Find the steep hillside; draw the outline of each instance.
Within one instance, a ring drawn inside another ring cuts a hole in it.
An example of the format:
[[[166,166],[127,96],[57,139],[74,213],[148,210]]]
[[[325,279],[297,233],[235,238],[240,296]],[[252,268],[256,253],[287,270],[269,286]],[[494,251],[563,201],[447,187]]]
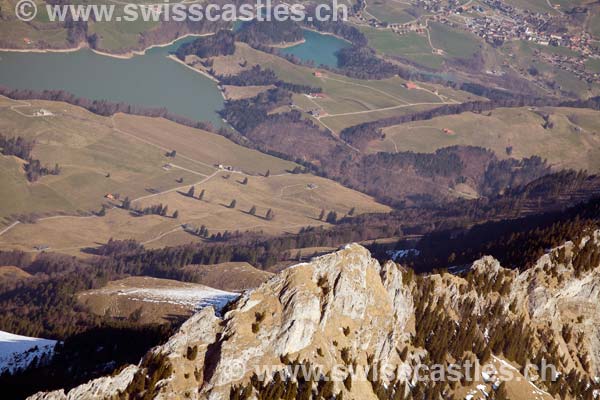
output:
[[[223,318],[216,316],[212,308],[206,308],[188,320],[167,343],[150,351],[137,366],[129,366],[111,377],[101,378],[72,390],[67,395],[62,391],[34,395],[32,399],[140,398],[243,399],[341,398],[360,399],[442,398],[585,399],[597,397],[600,371],[600,339],[597,328],[600,318],[600,230],[576,243],[568,243],[547,253],[529,270],[522,272],[504,269],[494,258],[485,257],[475,262],[464,277],[449,274],[418,276],[392,262],[380,265],[365,248],[355,244],[336,252],[284,270],[256,289],[245,293],[227,308]],[[533,382],[532,367],[553,364],[557,371]],[[445,381],[431,372],[438,367],[448,372]],[[468,372],[467,367],[480,363],[488,366],[477,372]],[[449,380],[451,368],[458,368],[460,379]]]
[[[4,331],[0,331],[0,375],[7,373],[13,373],[26,368],[33,364],[37,365],[38,363],[42,364],[52,357],[56,341],[12,334]]]

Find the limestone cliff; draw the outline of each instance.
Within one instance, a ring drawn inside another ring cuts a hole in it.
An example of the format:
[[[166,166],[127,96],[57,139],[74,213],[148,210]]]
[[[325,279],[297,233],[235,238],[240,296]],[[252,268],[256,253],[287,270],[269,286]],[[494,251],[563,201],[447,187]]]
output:
[[[514,398],[530,398],[532,392],[539,398],[579,398],[582,394],[594,396],[594,378],[600,374],[600,278],[598,238],[596,234],[577,244],[569,243],[544,255],[533,268],[523,272],[506,270],[490,256],[476,261],[465,276],[459,277],[447,273],[427,276],[414,276],[392,261],[381,266],[362,246],[352,244],[338,251],[286,269],[256,289],[247,292],[227,307],[223,317],[216,316],[212,308],[206,308],[191,317],[167,343],[151,350],[137,366],[129,366],[112,377],[98,379],[65,393],[61,391],[34,395],[32,399],[87,399],[110,398],[204,399],[259,398],[333,398],[356,399],[399,398],[483,398],[483,392],[491,399],[506,390]],[[489,377],[478,385],[469,383],[425,385],[415,382],[407,385],[403,374],[362,379],[346,379],[324,384],[339,365],[354,366],[392,365],[396,372],[410,366],[439,362],[447,364],[470,358],[521,368],[524,360],[533,362],[553,351],[563,382],[553,384],[547,383],[507,386]],[[257,378],[264,372],[283,371],[290,365],[318,366],[319,377],[298,381],[285,374],[259,382]],[[571,389],[572,382],[566,378],[573,370],[585,385]],[[513,350],[510,343],[519,343],[521,349]]]

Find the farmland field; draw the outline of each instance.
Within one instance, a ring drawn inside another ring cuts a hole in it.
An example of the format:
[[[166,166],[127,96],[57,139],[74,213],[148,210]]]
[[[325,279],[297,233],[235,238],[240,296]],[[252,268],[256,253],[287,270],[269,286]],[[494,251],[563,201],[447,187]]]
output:
[[[338,133],[345,128],[363,123],[410,113],[424,111],[436,107],[436,105],[422,105],[418,106],[411,106],[400,108],[394,108],[386,110],[378,110],[366,112],[334,116],[325,116],[321,118],[321,121],[327,125],[331,130]]]
[[[196,191],[205,190],[204,200],[193,199],[185,195],[187,187],[179,191],[167,192],[133,202],[133,206],[144,207],[160,203],[168,205],[170,212],[168,216],[163,217],[155,215],[135,216],[128,211],[117,208],[108,210],[105,217],[58,217],[41,220],[33,224],[20,224],[0,237],[0,247],[28,250],[37,246],[47,246],[56,251],[71,253],[87,247],[95,247],[111,239],[135,239],[149,247],[160,247],[177,244],[202,241],[203,239],[184,230],[185,224],[198,228],[204,225],[210,234],[228,231],[261,231],[274,234],[299,231],[302,227],[325,224],[317,219],[321,209],[333,210],[342,216],[354,207],[357,213],[389,211],[387,207],[380,205],[367,196],[351,190],[331,181],[310,175],[286,175],[265,177],[250,177],[248,184],[244,185],[240,182],[242,175],[234,174],[219,172],[203,184],[195,185]],[[274,220],[266,220],[265,215],[269,208],[276,214]],[[175,209],[180,213],[177,219],[170,216]],[[236,200],[236,208],[229,207],[232,200]],[[256,215],[251,215],[250,209],[256,206]]]
[[[492,149],[499,157],[507,157],[509,152],[514,157],[520,158],[537,155],[547,159],[551,165],[560,168],[586,169],[590,171],[600,171],[600,132],[597,123],[600,113],[596,111],[579,109],[545,108],[535,111],[522,108],[519,109],[499,109],[492,111],[491,115],[466,113],[460,115],[439,117],[429,121],[422,121],[399,125],[384,129],[386,137],[383,141],[372,142],[369,148],[370,152],[387,151],[403,151],[432,152],[439,148],[455,145],[474,145]],[[551,124],[545,129],[542,113],[547,113]]]
[[[238,146],[221,136],[196,129],[188,128],[162,119],[137,117],[128,115],[117,115],[112,118],[98,116],[80,108],[61,103],[33,101],[31,107],[26,103],[4,99],[0,109],[0,130],[4,135],[18,136],[37,141],[32,155],[46,165],[54,166],[57,162],[61,167],[61,174],[57,176],[47,176],[32,184],[28,183],[22,172],[22,161],[12,157],[0,157],[2,187],[8,195],[2,196],[0,217],[4,226],[17,215],[33,213],[37,215],[66,213],[70,214],[96,211],[104,201],[103,196],[108,193],[117,193],[134,198],[150,193],[162,191],[200,180],[215,170],[214,164],[226,164],[233,165],[249,174],[261,173],[269,169],[275,174],[293,168],[294,164]],[[55,114],[47,117],[32,117],[31,112],[43,108]],[[174,160],[165,156],[166,151],[177,150],[180,156]],[[176,167],[168,169],[162,167],[172,161]]]
[[[547,13],[545,12],[553,13],[557,13],[550,5],[551,3],[543,0],[507,0],[507,3],[519,8],[523,9],[527,9],[534,12]],[[552,3],[558,4],[560,2],[553,0]]]
[[[0,105],[0,128],[4,135],[24,137],[37,142],[32,155],[46,165],[60,164],[62,172],[56,176],[45,176],[34,183],[28,182],[23,173],[23,160],[10,156],[0,156],[2,203],[2,228],[11,227],[0,234],[0,247],[28,250],[39,247],[74,253],[85,247],[96,247],[112,238],[121,239],[133,238],[151,247],[157,247],[203,240],[198,236],[186,232],[184,226],[188,224],[198,227],[205,225],[211,234],[227,231],[250,230],[273,233],[296,232],[303,226],[324,224],[316,219],[321,209],[334,210],[342,215],[354,208],[357,213],[387,211],[387,207],[380,205],[371,198],[326,179],[310,175],[287,173],[297,165],[238,145],[219,135],[187,127],[162,119],[118,114],[112,117],[102,117],[63,103],[32,101],[31,105],[2,98]],[[120,208],[121,201],[104,198],[108,194],[131,198],[134,209],[161,203],[169,206],[168,216],[147,215],[137,216]],[[53,116],[33,117],[32,112],[41,108],[50,111]],[[105,217],[93,215],[102,205],[108,206]],[[192,185],[198,195],[193,199],[185,195]],[[276,215],[271,221],[264,218],[268,208]],[[196,199],[201,190],[207,192],[203,200]],[[165,155],[172,150],[177,151],[174,159]],[[228,207],[234,198],[238,202],[235,208]],[[178,218],[170,217],[175,209],[180,213]],[[257,208],[254,216],[249,212],[253,205]],[[37,219],[34,223],[12,224]]]
[[[595,12],[595,14],[589,19],[588,24],[588,30],[596,39],[600,40],[600,9],[596,7]]]
[[[385,30],[370,28],[361,28],[361,30],[366,36],[371,46],[381,53],[392,57],[397,56],[428,68],[435,69],[440,69],[443,64],[443,57],[432,52],[433,50],[430,45],[426,36],[411,32],[403,35],[399,35],[389,30]]]
[[[420,84],[417,89],[406,89],[406,81],[398,77],[379,80],[364,80],[354,79],[327,71],[320,71],[306,66],[296,65],[280,57],[253,49],[243,43],[236,43],[236,52],[232,55],[213,58],[212,69],[216,75],[227,75],[236,74],[257,64],[264,68],[271,68],[281,80],[321,88],[322,96],[308,96],[301,94],[294,95],[294,102],[297,107],[305,112],[318,110],[320,115],[315,121],[336,133],[346,127],[402,113],[425,109],[445,103],[473,100],[478,97],[468,93],[446,88],[440,85]],[[187,62],[193,62],[192,58]],[[202,68],[199,64],[196,68]]]
[[[77,46],[68,42],[68,29],[50,20],[45,5],[56,3],[39,0],[35,0],[38,12],[32,23],[24,23],[15,19],[5,18],[0,25],[0,37],[6,42],[11,44],[10,48],[30,48],[34,49],[39,47],[72,48]],[[104,51],[121,53],[133,48],[139,48],[142,35],[160,26],[160,22],[146,21],[126,21],[116,18],[123,18],[124,14],[123,4],[116,4],[108,0],[97,0],[94,5],[111,4],[115,6],[112,21],[89,21],[89,34],[99,35],[98,48]],[[0,0],[0,10],[14,10],[18,0]],[[83,0],[75,0],[68,3],[73,5],[90,3]],[[138,0],[134,0],[129,3],[144,3]],[[25,39],[30,40],[28,44]]]
[[[517,41],[504,44],[500,49],[515,68],[520,70],[526,74],[533,66],[537,71],[538,75],[544,78],[548,81],[554,81],[556,85],[553,91],[555,95],[560,95],[560,90],[570,92],[585,97],[592,97],[600,94],[600,85],[597,81],[588,84],[576,77],[573,73],[560,69],[546,61],[538,52],[549,55],[572,56],[577,56],[577,54],[566,48],[550,46],[543,46],[525,41]],[[585,66],[595,68],[595,59],[589,59]]]
[[[451,57],[459,59],[467,60],[473,57],[479,50],[481,45],[476,37],[470,34],[457,29],[451,28],[446,25],[435,22],[430,22],[429,26],[431,34],[431,39],[434,46],[442,49]]]
[[[395,0],[371,0],[366,8],[366,17],[374,17],[381,21],[385,21],[389,23],[399,23],[403,24],[414,20],[427,12],[422,9],[412,6],[406,2]]]

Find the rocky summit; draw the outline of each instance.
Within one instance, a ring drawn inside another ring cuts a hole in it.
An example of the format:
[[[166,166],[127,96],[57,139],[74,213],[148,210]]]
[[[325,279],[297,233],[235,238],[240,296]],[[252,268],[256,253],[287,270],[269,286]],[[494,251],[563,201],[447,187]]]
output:
[[[460,276],[445,273],[419,276],[391,261],[381,264],[361,245],[351,244],[338,251],[286,269],[255,289],[244,292],[218,316],[212,308],[205,308],[186,321],[166,343],[149,351],[137,366],[128,366],[110,376],[97,379],[75,388],[33,395],[30,399],[242,399],[342,398],[347,399],[493,399],[597,398],[600,372],[600,269],[599,231],[575,243],[569,242],[544,254],[533,267],[522,272],[505,269],[493,258],[485,257],[475,262]],[[456,381],[436,380],[428,374],[414,375],[413,370],[432,371],[435,365],[460,366],[469,361],[485,366],[484,371],[476,376],[463,376]],[[556,374],[533,380],[523,379],[531,368],[546,363],[556,367]],[[293,366],[316,372],[310,376],[295,373]],[[501,372],[513,372],[510,380]]]

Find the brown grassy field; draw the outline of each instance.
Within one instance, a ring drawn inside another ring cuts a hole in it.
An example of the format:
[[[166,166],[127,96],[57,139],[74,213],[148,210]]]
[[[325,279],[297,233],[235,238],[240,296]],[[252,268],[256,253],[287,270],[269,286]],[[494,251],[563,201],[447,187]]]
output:
[[[387,212],[389,208],[379,204],[369,197],[328,180],[310,175],[285,175],[265,177],[250,177],[247,186],[240,183],[243,175],[219,172],[203,184],[195,185],[196,193],[205,189],[205,200],[192,199],[186,196],[187,186],[177,190],[151,196],[134,202],[134,206],[142,207],[161,203],[169,206],[169,216],[176,209],[179,213],[178,219],[153,215],[133,216],[128,211],[116,208],[108,211],[105,217],[56,217],[40,220],[33,224],[19,224],[0,237],[0,248],[17,248],[30,251],[34,246],[48,246],[51,250],[72,253],[82,248],[99,246],[111,238],[118,239],[134,238],[149,247],[159,247],[204,240],[184,231],[183,224],[189,224],[195,227],[206,226],[210,234],[227,231],[260,231],[273,234],[299,231],[301,227],[325,224],[317,219],[321,209],[334,210],[342,215],[355,207],[356,213],[373,212]],[[268,209],[272,209],[275,215],[274,220],[267,220],[263,217]],[[234,198],[238,202],[235,209],[227,207]],[[257,208],[256,215],[248,214],[253,205]]]
[[[33,102],[33,107],[3,99],[4,108],[0,106],[0,129],[7,135],[20,135],[36,141],[34,157],[49,165],[60,164],[63,170],[59,176],[47,176],[34,183],[27,182],[22,169],[22,161],[12,157],[0,156],[0,187],[5,195],[0,199],[3,221],[0,231],[0,248],[16,248],[28,251],[43,248],[74,254],[87,247],[96,247],[112,238],[121,239],[134,238],[149,247],[159,247],[204,240],[185,231],[184,225],[199,227],[205,224],[210,234],[227,231],[250,230],[276,234],[298,231],[303,226],[324,224],[316,219],[322,208],[344,214],[354,207],[357,213],[389,211],[388,207],[382,206],[369,197],[326,179],[310,175],[296,175],[287,173],[295,164],[234,144],[221,136],[161,119],[124,115],[105,118],[63,103]],[[129,197],[136,209],[161,203],[169,206],[168,217],[152,215],[138,216],[119,208],[120,201],[108,200],[103,196],[108,193]],[[30,118],[31,110],[42,107],[53,112],[53,117]],[[185,196],[190,186],[195,186],[197,197],[202,189],[206,194],[202,201]],[[92,214],[103,204],[111,206],[102,218]],[[35,215],[35,223],[12,223],[28,221],[17,215]],[[269,208],[276,214],[273,220],[263,218]],[[176,158],[166,158],[165,153],[172,150],[177,150]],[[217,164],[231,166],[233,172],[217,168]],[[236,208],[227,207],[234,198],[237,202]],[[177,219],[170,217],[175,209],[180,213]],[[248,212],[254,205],[257,209],[254,216]],[[265,171],[270,171],[270,177],[264,178]],[[245,177],[250,181],[242,185]]]
[[[223,88],[223,93],[228,100],[237,100],[247,98],[251,98],[256,96],[260,93],[275,87],[274,85],[264,86],[246,86],[242,87],[238,86],[226,85]]]
[[[77,294],[78,301],[93,313],[98,315],[132,319],[140,323],[157,323],[189,317],[199,305],[214,304],[222,305],[235,296],[231,293],[219,291],[204,285],[147,277],[132,277],[110,282],[103,288],[84,291]]]
[[[211,69],[216,76],[234,75],[255,65],[271,69],[284,81],[321,88],[323,93],[323,98],[309,97],[302,94],[294,95],[294,101],[296,108],[306,112],[318,110],[322,116],[314,120],[337,134],[342,128],[404,112],[411,112],[440,105],[440,104],[474,100],[478,97],[468,93],[454,90],[438,85],[419,83],[419,89],[411,90],[405,87],[406,81],[398,77],[380,80],[362,80],[349,78],[342,75],[294,64],[277,55],[265,53],[252,48],[244,43],[236,43],[236,50],[233,55],[210,58],[213,62]],[[189,57],[186,61],[206,73],[210,72],[198,62],[196,57]],[[233,90],[228,86],[227,91]]]
[[[189,272],[193,273],[199,283],[217,289],[233,292],[238,292],[257,287],[272,276],[274,275],[269,272],[260,270],[247,263],[241,262],[232,262],[210,265],[189,265],[184,268]]]
[[[13,266],[0,266],[0,282],[5,283],[9,282],[13,282],[29,278],[31,275],[25,271],[17,267]]]
[[[439,148],[455,145],[469,145],[480,146],[491,149],[500,157],[508,157],[507,148],[512,148],[512,157],[522,158],[534,155],[538,155],[546,159],[557,168],[586,169],[590,171],[600,171],[600,112],[582,109],[552,108],[532,109],[520,108],[518,109],[498,109],[488,113],[480,114],[466,113],[458,115],[439,117],[431,120],[404,124],[384,129],[385,139],[381,141],[373,141],[368,148],[369,152],[385,151],[389,152],[400,151],[432,152]],[[540,113],[547,113],[552,127],[543,128],[545,122]],[[447,133],[444,129],[452,131]]]
[[[269,168],[274,175],[294,167],[292,163],[241,147],[218,135],[182,126],[163,119],[118,115],[111,118],[98,116],[80,108],[61,103],[33,101],[31,107],[26,103],[0,98],[0,133],[9,136],[21,136],[36,142],[33,157],[50,166],[59,163],[62,170],[60,176],[47,176],[32,184],[27,181],[22,171],[22,161],[12,157],[0,156],[0,186],[4,195],[0,198],[0,227],[9,225],[18,215],[31,214],[42,216],[61,214],[85,214],[99,209],[106,193],[119,193],[124,197],[137,198],[152,192],[159,192],[197,181],[215,172],[214,164],[232,165],[250,174],[264,173]],[[32,112],[40,107],[50,111],[55,115],[47,117],[31,117]],[[165,152],[177,149],[178,154],[175,159],[166,157]],[[162,167],[169,162],[175,166],[167,170]]]

